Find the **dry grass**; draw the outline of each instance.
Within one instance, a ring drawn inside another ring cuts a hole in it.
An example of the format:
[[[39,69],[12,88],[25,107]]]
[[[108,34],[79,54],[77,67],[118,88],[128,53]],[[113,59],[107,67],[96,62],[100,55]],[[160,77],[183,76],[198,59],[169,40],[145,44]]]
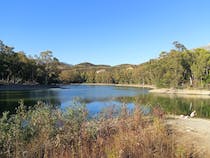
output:
[[[158,109],[154,109],[155,115],[143,116],[139,107],[136,106],[133,113],[127,110],[125,106],[122,107],[116,118],[114,110],[109,110],[96,119],[88,120],[85,106],[76,104],[64,112],[57,110],[53,110],[42,103],[38,103],[33,109],[26,111],[23,105],[20,106],[16,115],[9,116],[5,114],[0,120],[0,157],[20,157],[35,158],[39,157],[50,158],[127,158],[148,158],[153,157],[157,158],[190,157],[198,157],[193,154],[191,149],[187,149],[175,143],[175,139],[174,134],[170,132],[164,125],[164,119],[162,119],[162,112]]]

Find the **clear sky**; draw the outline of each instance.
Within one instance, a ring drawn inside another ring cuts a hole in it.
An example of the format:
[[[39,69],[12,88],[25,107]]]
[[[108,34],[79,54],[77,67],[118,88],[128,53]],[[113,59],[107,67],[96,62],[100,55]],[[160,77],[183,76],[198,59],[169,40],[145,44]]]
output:
[[[97,64],[106,64],[115,65],[125,63],[138,64],[147,61],[152,58],[158,57],[161,51],[167,51],[171,49],[173,41],[178,41],[184,44],[187,48],[191,48],[206,45],[210,42],[210,0],[2,0],[0,4],[0,39],[6,44],[10,46],[14,46],[16,51],[23,51],[28,55],[33,55],[38,54],[42,51],[47,50],[53,51],[54,56],[61,61],[71,64],[77,64],[83,62],[91,62]]]

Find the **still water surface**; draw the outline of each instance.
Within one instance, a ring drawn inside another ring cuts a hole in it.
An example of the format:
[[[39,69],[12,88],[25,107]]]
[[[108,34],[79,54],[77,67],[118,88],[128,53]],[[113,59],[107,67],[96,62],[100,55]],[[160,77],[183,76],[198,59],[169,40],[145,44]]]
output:
[[[148,89],[138,88],[125,87],[107,86],[100,86],[78,85],[67,85],[60,88],[54,88],[39,90],[12,91],[0,91],[0,114],[4,111],[9,111],[14,114],[15,109],[18,105],[18,103],[22,98],[25,104],[25,105],[29,106],[33,105],[40,100],[45,102],[59,107],[64,108],[72,104],[72,101],[77,97],[81,98],[87,105],[88,110],[92,114],[99,112],[106,107],[111,105],[115,105],[119,106],[125,103],[131,108],[135,105],[139,105],[143,107],[151,108],[152,106],[159,105],[168,113],[173,114],[189,114],[192,110],[196,110],[198,117],[210,118],[210,99],[203,98],[186,98],[174,96],[161,95],[149,94]]]

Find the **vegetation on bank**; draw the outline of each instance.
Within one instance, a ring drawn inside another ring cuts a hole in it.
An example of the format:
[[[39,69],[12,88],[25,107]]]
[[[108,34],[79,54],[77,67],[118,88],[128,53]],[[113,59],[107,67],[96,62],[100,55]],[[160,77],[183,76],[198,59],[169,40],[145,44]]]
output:
[[[154,85],[157,87],[178,88],[209,88],[210,78],[210,73],[209,75],[210,67],[210,51],[205,49],[199,48],[191,50],[186,49],[185,46],[177,42],[174,42],[174,49],[172,49],[168,52],[161,52],[159,58],[151,60],[145,63],[138,65],[132,65],[126,64],[117,66],[109,67],[91,66],[91,68],[88,68],[87,63],[83,63],[83,70],[80,64],[80,70],[75,65],[70,69],[62,71],[60,75],[60,79],[64,82],[68,83],[73,82],[99,83],[131,84]]]
[[[98,117],[89,119],[88,112],[85,105],[77,102],[73,103],[69,108],[64,111],[59,110],[39,102],[33,107],[26,109],[22,102],[21,103],[15,115],[9,115],[6,111],[0,119],[0,157],[6,158],[19,157],[52,157],[50,158],[57,157],[79,157],[84,158],[89,157],[93,158],[102,157],[119,157],[123,158],[128,157],[154,157],[158,158],[167,157],[199,157],[198,153],[191,147],[186,148],[176,143],[175,134],[164,125],[164,120],[162,111],[158,108],[154,108],[152,114],[145,116],[143,115],[139,106],[136,106],[132,112],[127,110],[125,106],[117,110],[113,108],[107,109],[106,113],[101,113]]]
[[[12,84],[10,83],[17,84],[17,83],[24,84],[22,83],[31,84],[46,84],[57,83],[58,81],[59,71],[57,67],[59,62],[58,59],[54,58],[51,51],[44,51],[40,53],[40,56],[31,57],[31,56],[27,57],[24,52],[20,51],[21,52],[15,52],[13,47],[12,47],[5,45],[1,40],[0,43],[0,83],[7,84]]]
[[[116,66],[100,65],[96,65],[89,63],[83,63],[76,65],[70,65],[59,62],[53,55],[51,51],[44,51],[40,53],[40,56],[28,57],[22,52],[15,52],[13,47],[9,47],[0,40],[0,83],[13,83],[44,84],[67,83],[103,83],[126,84],[131,84],[154,85],[158,87],[188,88],[190,87],[195,88],[209,88],[210,80],[210,51],[202,48],[199,48],[191,50],[186,49],[186,47],[178,42],[174,42],[174,49],[172,49],[168,52],[161,52],[159,58],[151,60],[145,63],[138,65],[125,64]]]

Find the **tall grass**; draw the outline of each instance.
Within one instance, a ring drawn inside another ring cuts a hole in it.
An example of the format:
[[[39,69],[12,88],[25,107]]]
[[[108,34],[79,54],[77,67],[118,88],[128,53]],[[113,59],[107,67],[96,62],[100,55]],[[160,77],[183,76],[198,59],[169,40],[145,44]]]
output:
[[[51,107],[39,101],[33,108],[26,109],[22,102],[21,102],[15,115],[10,115],[6,111],[0,119],[0,157],[3,158],[19,158],[23,157],[32,158],[99,158],[140,158],[138,157],[147,158],[153,157],[160,158],[185,157],[196,157],[199,155],[193,155],[194,153],[176,144],[174,134],[168,131],[164,124],[164,119],[162,119],[162,112],[158,113],[159,110],[155,109],[155,115],[144,116],[137,105],[132,113],[123,105],[116,117],[115,111],[111,110],[94,119],[89,120],[87,110],[85,106],[79,103],[76,103],[63,111]]]

